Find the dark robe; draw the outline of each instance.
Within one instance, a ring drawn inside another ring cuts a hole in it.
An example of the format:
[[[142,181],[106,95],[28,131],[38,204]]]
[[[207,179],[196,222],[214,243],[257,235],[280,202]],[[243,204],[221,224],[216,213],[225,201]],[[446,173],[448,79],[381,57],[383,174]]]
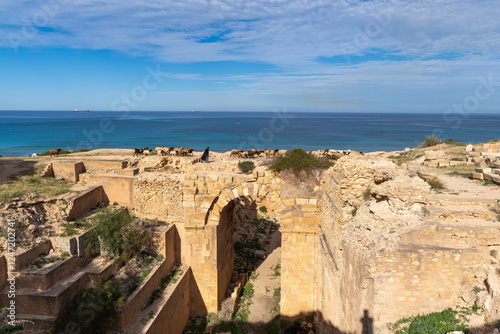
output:
[[[209,147],[207,147],[204,151],[201,157],[201,160],[207,162],[208,162],[209,152]]]

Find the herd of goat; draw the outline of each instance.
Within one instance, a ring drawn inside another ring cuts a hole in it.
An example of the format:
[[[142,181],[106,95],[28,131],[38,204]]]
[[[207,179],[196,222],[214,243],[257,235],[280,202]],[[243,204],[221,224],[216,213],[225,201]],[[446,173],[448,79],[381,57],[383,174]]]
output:
[[[147,147],[143,148],[135,148],[133,156],[148,155],[155,153],[158,155],[192,156],[194,151],[191,147],[187,148],[157,147],[153,150]],[[255,149],[251,150],[237,150],[233,149],[229,155],[230,157],[247,158],[252,158],[262,156],[268,158],[280,156],[284,156],[289,150],[280,150],[276,149],[272,150],[259,150]],[[310,152],[313,156],[332,159],[336,160],[343,156],[352,154],[353,155],[363,155],[363,152],[334,150],[318,150]]]

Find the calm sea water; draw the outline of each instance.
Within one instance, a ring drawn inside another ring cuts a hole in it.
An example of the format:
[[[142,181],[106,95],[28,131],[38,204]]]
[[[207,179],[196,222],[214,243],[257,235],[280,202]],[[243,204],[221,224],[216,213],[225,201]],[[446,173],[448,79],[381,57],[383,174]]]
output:
[[[227,151],[235,148],[250,149],[288,149],[299,147],[309,150],[328,148],[358,150],[366,152],[381,150],[399,150],[421,144],[427,135],[435,133],[440,138],[452,138],[460,142],[475,143],[500,138],[500,114],[473,114],[463,117],[434,114],[354,113],[320,113],[206,112],[115,112],[93,111],[86,113],[77,113],[70,111],[0,111],[0,156],[23,156],[46,151],[52,148],[77,149],[155,147],[159,146],[192,147],[199,152],[208,146],[214,151]]]

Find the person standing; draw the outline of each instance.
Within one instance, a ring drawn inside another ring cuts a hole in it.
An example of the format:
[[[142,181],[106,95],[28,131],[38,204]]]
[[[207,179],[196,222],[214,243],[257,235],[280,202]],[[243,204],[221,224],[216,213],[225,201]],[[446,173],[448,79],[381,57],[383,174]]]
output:
[[[204,151],[202,155],[200,160],[205,162],[208,163],[209,155],[209,147],[207,147]]]

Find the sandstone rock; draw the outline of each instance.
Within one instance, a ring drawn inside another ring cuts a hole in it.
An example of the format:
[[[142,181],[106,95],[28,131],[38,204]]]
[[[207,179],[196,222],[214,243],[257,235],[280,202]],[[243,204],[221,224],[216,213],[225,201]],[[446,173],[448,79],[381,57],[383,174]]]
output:
[[[446,157],[446,155],[444,151],[435,151],[431,150],[425,152],[425,158],[426,160],[430,160],[445,159]]]

